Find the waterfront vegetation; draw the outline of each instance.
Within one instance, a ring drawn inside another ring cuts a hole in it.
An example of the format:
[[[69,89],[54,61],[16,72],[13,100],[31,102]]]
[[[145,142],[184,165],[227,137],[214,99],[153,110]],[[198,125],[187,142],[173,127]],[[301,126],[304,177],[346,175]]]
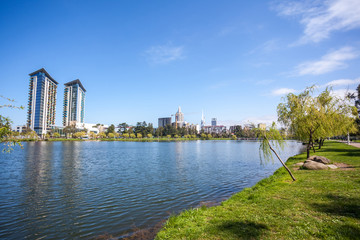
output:
[[[220,206],[210,207],[203,206],[198,208],[185,211],[179,215],[170,217],[162,229],[157,235],[156,239],[277,239],[357,239],[360,235],[360,149],[337,142],[325,142],[324,147],[315,154],[327,157],[335,163],[342,163],[342,169],[313,171],[296,169],[293,164],[306,160],[306,153],[289,158],[286,165],[293,169],[298,181],[290,181],[285,168],[280,168],[271,176],[259,182],[254,186],[234,195],[226,201],[222,202]]]

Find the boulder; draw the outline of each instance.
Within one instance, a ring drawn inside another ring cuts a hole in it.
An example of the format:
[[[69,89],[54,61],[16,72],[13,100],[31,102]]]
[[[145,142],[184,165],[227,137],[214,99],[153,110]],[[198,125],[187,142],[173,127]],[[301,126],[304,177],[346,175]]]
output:
[[[294,166],[299,166],[299,167],[303,166],[304,162],[300,162],[293,165]]]
[[[307,159],[309,160],[325,164],[330,164],[331,161],[325,157],[321,156],[319,156],[313,155],[315,156],[311,156]]]
[[[302,167],[303,169],[314,170],[323,170],[328,169],[328,166],[322,163],[316,162],[317,161],[306,160],[303,166]]]
[[[333,164],[330,164],[326,166],[329,167],[331,169],[337,169],[338,167],[337,166]]]

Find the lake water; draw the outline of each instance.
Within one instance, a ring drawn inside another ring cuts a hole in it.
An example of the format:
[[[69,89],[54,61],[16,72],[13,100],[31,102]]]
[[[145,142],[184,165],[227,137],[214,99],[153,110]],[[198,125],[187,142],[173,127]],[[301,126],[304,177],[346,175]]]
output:
[[[275,158],[273,163],[261,165],[259,155],[259,143],[252,141],[200,141],[178,142],[30,142],[24,144],[24,149],[17,148],[10,154],[0,153],[0,239],[70,239],[79,238],[88,239],[106,233],[118,236],[130,231],[135,226],[141,228],[152,226],[172,213],[199,206],[200,202],[212,201],[218,202],[272,174],[277,169],[281,166]],[[299,153],[302,149],[301,143],[289,140],[281,154],[282,160]]]

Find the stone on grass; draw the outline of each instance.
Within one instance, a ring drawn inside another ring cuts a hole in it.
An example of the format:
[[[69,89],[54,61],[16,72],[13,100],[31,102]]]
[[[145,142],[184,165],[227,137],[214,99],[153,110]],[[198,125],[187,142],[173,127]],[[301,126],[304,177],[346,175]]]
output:
[[[303,166],[304,162],[300,162],[293,165],[294,166],[299,166],[299,167]]]
[[[325,157],[321,156],[319,156],[313,155],[315,156],[311,156],[307,159],[310,160],[321,163],[326,164],[330,164],[330,160]]]
[[[306,160],[303,166],[302,167],[302,168],[310,170],[323,170],[328,169],[328,166],[322,163],[317,162],[309,160]]]
[[[333,164],[330,164],[326,166],[329,167],[331,169],[337,169],[338,167],[337,166]]]

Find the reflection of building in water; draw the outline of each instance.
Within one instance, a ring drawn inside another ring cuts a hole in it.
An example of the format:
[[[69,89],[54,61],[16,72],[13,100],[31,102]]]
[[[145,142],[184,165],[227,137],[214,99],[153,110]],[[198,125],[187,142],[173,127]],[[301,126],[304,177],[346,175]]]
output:
[[[26,146],[26,152],[25,175],[23,192],[25,193],[25,203],[21,205],[24,213],[29,219],[38,219],[46,217],[48,213],[48,199],[52,199],[54,178],[53,177],[53,143],[49,144],[48,142],[28,142]],[[29,221],[29,226],[32,230],[32,236],[42,232],[45,226],[39,225],[39,221]],[[49,223],[47,222],[43,222],[46,227]]]

